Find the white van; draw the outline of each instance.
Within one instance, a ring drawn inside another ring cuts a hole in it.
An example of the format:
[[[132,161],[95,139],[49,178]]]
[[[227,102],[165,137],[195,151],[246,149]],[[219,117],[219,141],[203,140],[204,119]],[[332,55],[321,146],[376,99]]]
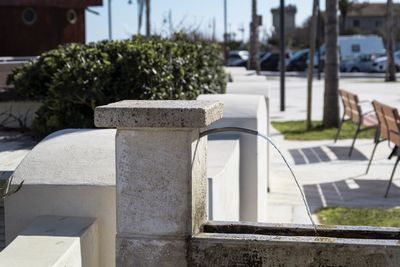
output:
[[[355,35],[351,36],[340,36],[338,42],[339,40],[340,57],[342,61],[350,60],[355,58],[361,55],[371,55],[375,54],[377,55],[384,54],[386,50],[384,46],[383,40],[380,36],[374,35]]]
[[[340,59],[340,63],[343,64],[347,61],[352,60],[362,55],[374,55],[378,56],[386,53],[386,50],[384,46],[383,40],[380,36],[374,35],[352,35],[350,36],[339,36],[338,41]],[[325,44],[320,49],[321,53],[321,57],[322,63],[324,63],[325,57]],[[316,51],[314,58],[314,65],[315,69],[318,66],[317,53]]]

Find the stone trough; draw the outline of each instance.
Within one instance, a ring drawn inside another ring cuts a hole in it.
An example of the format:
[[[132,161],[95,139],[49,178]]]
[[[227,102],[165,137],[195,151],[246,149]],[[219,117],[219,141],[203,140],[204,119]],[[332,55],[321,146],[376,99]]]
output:
[[[312,226],[306,225],[245,223],[209,222],[203,226],[202,233],[194,236],[191,241],[192,254],[191,265],[196,266],[397,266],[400,261],[400,231],[396,228],[357,227],[351,226],[318,226],[317,237]]]

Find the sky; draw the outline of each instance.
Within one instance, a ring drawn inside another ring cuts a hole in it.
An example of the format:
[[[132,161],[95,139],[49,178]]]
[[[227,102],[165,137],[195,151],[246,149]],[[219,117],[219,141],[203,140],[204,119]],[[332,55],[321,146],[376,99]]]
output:
[[[165,24],[164,21],[168,21],[169,14],[171,14],[173,28],[177,29],[186,28],[195,28],[207,35],[212,36],[213,30],[213,22],[215,19],[215,30],[217,39],[222,39],[223,34],[224,4],[224,0],[151,0],[152,21],[152,32],[163,35],[167,35],[169,31],[169,24]],[[131,0],[132,4],[128,4],[129,0],[111,0],[112,8],[112,39],[125,39],[136,33],[138,29],[138,9],[136,0]],[[236,32],[236,40],[242,40],[243,36],[239,29],[244,28],[244,38],[248,39],[251,14],[251,0],[227,0],[228,6],[228,28],[229,32]],[[86,42],[108,39],[108,0],[103,0],[103,7],[91,7],[92,10],[99,12],[99,16],[86,11]],[[263,33],[270,33],[272,29],[272,15],[270,10],[279,6],[280,0],[258,0],[258,14],[263,15],[263,25],[259,32]],[[312,7],[312,0],[285,0],[286,5],[292,4],[297,6],[296,24],[301,25],[311,15]],[[321,0],[321,10],[325,9],[325,1]],[[386,2],[386,0],[375,0],[372,2]],[[142,25],[142,33],[145,29]]]

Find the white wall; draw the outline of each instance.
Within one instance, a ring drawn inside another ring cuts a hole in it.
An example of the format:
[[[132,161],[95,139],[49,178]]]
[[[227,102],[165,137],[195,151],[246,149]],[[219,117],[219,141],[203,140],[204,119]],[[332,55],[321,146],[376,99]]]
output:
[[[239,184],[240,186],[239,176],[240,168],[239,170],[240,161],[239,135],[236,135],[231,138],[223,139],[213,139],[210,136],[208,144],[207,166],[209,207],[209,220],[222,221],[239,221],[240,209],[240,203],[239,199],[240,195]]]

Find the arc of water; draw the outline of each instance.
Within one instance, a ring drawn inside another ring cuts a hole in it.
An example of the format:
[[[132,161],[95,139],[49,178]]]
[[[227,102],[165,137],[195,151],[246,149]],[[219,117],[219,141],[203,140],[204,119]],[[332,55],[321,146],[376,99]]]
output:
[[[303,202],[305,206],[307,213],[311,223],[312,224],[316,235],[318,235],[316,225],[312,217],[311,212],[306,200],[305,195],[295,174],[290,165],[286,159],[281,151],[271,139],[271,138],[265,135],[261,134],[257,131],[249,129],[237,127],[224,127],[222,128],[218,128],[207,130],[203,132],[200,133],[200,138],[213,134],[224,132],[238,132],[245,133],[257,136],[262,138],[265,140],[274,147],[274,148],[280,155],[290,172],[302,197]]]

